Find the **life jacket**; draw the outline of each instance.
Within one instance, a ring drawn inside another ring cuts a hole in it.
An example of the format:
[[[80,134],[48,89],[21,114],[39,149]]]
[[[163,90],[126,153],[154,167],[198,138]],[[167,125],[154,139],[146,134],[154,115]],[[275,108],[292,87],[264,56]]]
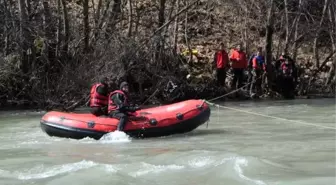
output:
[[[247,68],[251,68],[252,67],[253,59],[254,59],[256,55],[254,54],[252,54],[249,59],[248,62],[247,66],[249,67]]]
[[[230,57],[230,60],[232,60],[232,68],[245,69],[247,66],[247,60],[246,55],[243,51],[233,50]]]
[[[118,106],[113,102],[112,97],[114,95],[118,93],[122,94],[124,97],[124,102],[122,102],[126,105],[128,105],[128,99],[127,95],[122,91],[120,90],[116,90],[114,91],[109,94],[108,101],[108,112],[114,111],[118,109]]]
[[[223,68],[226,67],[227,63],[228,63],[227,59],[227,55],[228,55],[224,50],[220,50],[222,51],[218,51],[216,54],[215,59],[217,69]]]
[[[100,83],[93,85],[90,92],[90,107],[102,107],[107,106],[108,102],[108,97],[106,96],[101,95],[97,92],[97,88],[101,86],[105,87],[105,85],[101,83]]]
[[[283,74],[285,76],[292,76],[293,70],[292,65],[288,63],[284,62],[281,64],[282,75]]]
[[[262,56],[255,56],[253,59],[252,65],[253,69],[265,69],[264,62],[265,64],[264,60],[264,57]]]

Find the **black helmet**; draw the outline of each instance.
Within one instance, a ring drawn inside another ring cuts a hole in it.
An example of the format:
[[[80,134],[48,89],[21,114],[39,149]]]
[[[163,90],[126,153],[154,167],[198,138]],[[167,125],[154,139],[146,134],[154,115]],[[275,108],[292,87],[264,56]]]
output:
[[[99,79],[99,82],[103,84],[107,84],[108,80],[108,78],[107,77],[103,77]]]
[[[120,85],[120,91],[124,86],[128,86],[128,83],[124,81],[124,83],[123,81]]]

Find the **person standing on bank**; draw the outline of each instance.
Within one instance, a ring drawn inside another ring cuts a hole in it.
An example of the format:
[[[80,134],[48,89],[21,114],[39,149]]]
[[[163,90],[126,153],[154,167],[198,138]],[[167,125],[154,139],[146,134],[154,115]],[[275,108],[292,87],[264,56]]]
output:
[[[107,115],[108,101],[108,91],[107,78],[102,78],[99,83],[94,84],[91,88],[90,95],[90,102],[89,100],[90,111],[93,115],[98,116]]]
[[[108,99],[108,111],[109,117],[119,119],[119,123],[117,127],[118,132],[119,131],[123,131],[126,123],[127,123],[128,119],[128,113],[130,112],[134,112],[141,109],[137,106],[130,106],[129,101],[129,87],[127,82],[122,82],[120,85],[120,90],[116,90],[110,93]]]
[[[215,67],[216,65],[216,69],[217,85],[220,86],[225,86],[226,72],[227,69],[229,64],[229,59],[228,54],[225,50],[224,43],[220,43],[220,49],[215,53],[214,57],[214,61],[213,63]]]
[[[256,56],[253,58],[252,63],[252,72],[251,70],[252,77],[252,81],[250,89],[250,96],[253,97],[261,95],[262,91],[262,86],[261,88],[262,82],[262,76],[265,72],[266,69],[265,64],[265,60],[263,55],[262,57],[262,50],[263,49],[259,48]]]
[[[238,45],[236,48],[231,51],[230,59],[233,72],[233,79],[231,89],[233,90],[237,88],[241,88],[243,83],[243,79],[244,71],[247,67],[247,60],[245,52],[244,53],[241,49],[241,45]]]

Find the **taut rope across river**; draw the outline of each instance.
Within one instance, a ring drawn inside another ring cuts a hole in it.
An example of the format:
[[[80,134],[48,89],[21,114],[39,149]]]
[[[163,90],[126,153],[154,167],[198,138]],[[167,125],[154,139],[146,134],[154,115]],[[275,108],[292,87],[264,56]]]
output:
[[[265,117],[268,118],[276,119],[286,121],[286,123],[294,123],[303,125],[308,126],[312,126],[323,129],[331,129],[336,130],[336,128],[334,127],[325,126],[307,122],[305,122],[297,120],[293,120],[279,117],[267,115],[259,113],[243,110],[236,108],[234,108],[217,104],[213,103],[210,102],[221,98],[236,92],[240,90],[250,84],[249,82],[248,84],[247,84],[240,88],[223,95],[220,96],[209,100],[203,100],[210,105],[214,106],[218,108],[222,108],[232,110],[239,112],[242,112],[248,114]],[[253,83],[252,81],[251,83]]]

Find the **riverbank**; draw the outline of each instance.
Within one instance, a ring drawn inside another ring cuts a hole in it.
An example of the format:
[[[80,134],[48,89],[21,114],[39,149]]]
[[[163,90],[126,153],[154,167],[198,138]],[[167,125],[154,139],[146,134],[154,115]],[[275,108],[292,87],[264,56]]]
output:
[[[62,108],[58,107],[45,109],[40,107],[36,104],[32,103],[28,103],[28,101],[11,101],[6,104],[2,104],[0,107],[0,111],[26,111],[26,110],[39,112],[42,111],[49,111],[54,110],[63,111],[67,111]],[[239,99],[229,98],[220,98],[217,100],[213,101],[217,103],[232,102],[273,102],[287,100],[283,98],[273,98],[267,97],[265,98],[252,99],[250,98]],[[310,94],[312,95],[301,96],[297,96],[292,100],[296,99],[297,100],[303,99],[301,100],[308,99],[334,99],[334,102],[336,97],[335,94]],[[84,105],[80,105],[82,106],[78,106],[74,109],[68,111],[82,112],[89,112],[89,107],[88,107]],[[153,107],[163,105],[163,104],[156,103],[152,104],[148,103],[142,106],[143,108]],[[208,100],[213,98],[208,98],[210,99],[205,99]]]

